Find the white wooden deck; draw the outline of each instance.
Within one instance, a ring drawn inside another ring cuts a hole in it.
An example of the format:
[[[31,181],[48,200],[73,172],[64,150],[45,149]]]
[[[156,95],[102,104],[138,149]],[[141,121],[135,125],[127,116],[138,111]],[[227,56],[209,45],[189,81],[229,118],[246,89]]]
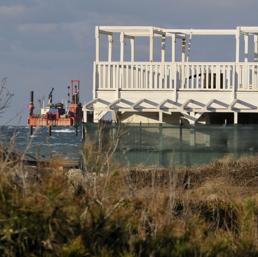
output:
[[[153,39],[150,33],[150,62],[134,62],[134,52],[135,44],[133,39],[142,32],[141,36],[147,36],[150,30],[153,34],[154,29],[140,30],[134,27],[129,30],[130,27],[109,27],[105,32],[109,39],[108,61],[99,61],[99,31],[103,31],[98,26],[96,36],[96,59],[94,63],[93,82],[93,100],[84,105],[85,117],[85,123],[87,111],[94,111],[94,121],[98,122],[108,112],[124,114],[133,114],[149,112],[158,113],[158,122],[163,122],[163,114],[172,115],[179,112],[193,125],[206,112],[233,112],[235,118],[234,122],[237,123],[237,116],[239,112],[258,112],[258,27],[238,28],[234,30],[165,30],[158,29],[158,35],[161,35],[161,62],[153,62]],[[225,35],[234,36],[236,40],[236,62],[199,62],[189,61],[187,54],[187,42],[189,47],[191,42],[191,38],[194,33],[200,35]],[[112,60],[112,36],[114,32],[120,32],[120,61],[116,62]],[[172,62],[165,61],[165,47],[162,39],[169,36],[172,38]],[[124,42],[126,35],[129,37],[131,46],[131,61],[124,61]],[[181,60],[176,60],[175,56],[176,40],[180,40],[182,47]],[[250,38],[254,39],[253,59],[249,61],[248,57],[250,50],[249,43]],[[244,39],[244,47],[243,60],[241,60],[240,41],[242,35]]]

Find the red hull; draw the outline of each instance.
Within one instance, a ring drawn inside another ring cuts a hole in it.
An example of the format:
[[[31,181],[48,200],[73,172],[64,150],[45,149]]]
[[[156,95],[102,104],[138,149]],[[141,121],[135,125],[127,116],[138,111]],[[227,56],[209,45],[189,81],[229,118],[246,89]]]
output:
[[[74,118],[63,118],[53,119],[49,119],[45,117],[34,117],[32,116],[28,118],[28,125],[31,126],[66,126],[76,126]]]

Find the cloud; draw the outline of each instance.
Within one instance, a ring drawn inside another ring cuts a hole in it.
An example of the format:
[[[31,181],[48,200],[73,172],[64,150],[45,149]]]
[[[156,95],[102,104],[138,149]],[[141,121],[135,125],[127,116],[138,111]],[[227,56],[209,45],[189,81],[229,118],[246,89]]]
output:
[[[22,24],[18,25],[17,31],[18,30],[20,32],[24,32],[41,33],[52,33],[58,30],[58,24],[52,23],[31,23],[29,24]]]
[[[139,0],[29,0],[0,0],[0,76],[8,76],[17,96],[14,100],[18,105],[22,103],[21,95],[27,96],[27,90],[32,89],[45,91],[48,84],[52,83],[60,89],[61,94],[63,89],[62,85],[72,78],[82,79],[82,100],[91,98],[92,72],[92,64],[94,60],[94,53],[95,45],[94,30],[96,25],[147,25],[173,28],[232,28],[238,25],[258,25],[258,17],[256,13],[258,9],[258,0],[252,0]],[[222,50],[218,46],[208,52],[209,41],[204,51],[198,41],[194,41],[192,55],[196,54],[200,58],[204,58],[207,54],[220,56],[216,51],[220,51],[227,56],[227,48]],[[143,52],[148,55],[147,45],[137,43],[136,51],[139,56]],[[119,55],[119,38],[114,38],[114,55]]]
[[[0,6],[0,16],[5,17],[14,17],[25,13],[27,8],[23,5],[12,5],[8,6]]]

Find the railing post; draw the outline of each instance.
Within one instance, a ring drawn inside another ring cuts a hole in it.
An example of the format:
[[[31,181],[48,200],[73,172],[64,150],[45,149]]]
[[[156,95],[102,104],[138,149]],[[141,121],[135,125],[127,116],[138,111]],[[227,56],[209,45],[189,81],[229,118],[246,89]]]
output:
[[[236,36],[236,50],[235,61],[237,64],[240,60],[239,53],[240,55],[240,29],[238,26],[236,32],[235,38]]]
[[[249,35],[246,33],[244,36],[244,60],[245,64],[244,62],[245,80],[245,86],[248,90],[249,88],[249,74],[248,59],[249,43]]]
[[[98,79],[97,81],[96,66],[97,66],[96,62],[94,62],[93,67],[93,93],[92,91],[93,95],[93,99],[96,99],[97,95],[96,91],[97,89],[97,83]]]
[[[131,53],[131,62],[134,62],[135,60],[135,39],[133,38],[130,39]]]
[[[186,60],[186,38],[183,38],[182,41],[182,55],[181,59],[183,60],[180,60],[184,63]]]
[[[245,54],[244,61],[247,62],[248,62],[248,55],[249,41],[248,43],[249,39],[249,35],[247,34],[245,34],[244,37],[244,56]]]
[[[100,53],[100,35],[99,28],[100,27],[96,26],[95,31],[96,49],[94,50],[96,50],[95,54],[96,60],[93,65],[93,99],[97,98],[97,92],[99,85],[99,76],[97,76],[98,71],[99,67]]]
[[[108,74],[107,78],[108,78],[107,88],[110,89],[111,87],[111,65],[112,59],[113,43],[113,35],[108,35],[108,65],[107,70]]]
[[[233,72],[233,79],[232,77],[233,82],[232,89],[233,93],[233,97],[231,98],[236,99],[237,97],[237,93],[238,87],[237,83],[238,85],[237,80],[237,76],[236,72],[237,74],[236,70],[237,72],[237,66],[240,64],[235,64],[234,66],[233,64],[233,69],[232,74]]]
[[[166,41],[165,43],[166,38],[165,35],[162,35],[161,40],[161,61],[164,62],[165,62],[165,55]]]
[[[172,43],[171,41],[172,45],[171,50],[171,57],[172,59],[171,60],[173,64],[176,60],[175,55],[176,49],[175,51],[176,47],[176,35],[174,34],[172,34],[171,39]]]
[[[178,90],[177,75],[177,65],[174,61],[172,64],[172,71],[174,83],[174,101],[177,102],[178,94]]]
[[[125,36],[123,32],[121,32],[120,35],[120,65],[118,65],[119,79],[119,81],[117,89],[117,97],[120,98],[120,89],[122,89],[123,85],[123,79],[124,71],[123,73],[124,66],[123,61],[124,63],[124,44]]]
[[[254,37],[254,62],[258,62],[258,34],[255,34]]]
[[[233,69],[234,75],[234,79],[232,87],[232,96],[233,100],[237,98],[237,94],[236,91],[239,90],[240,82],[240,64],[239,66],[240,58],[240,29],[238,26],[236,32],[235,38],[236,36],[236,55],[235,64]]]
[[[108,35],[108,61],[109,63],[112,62],[112,55],[113,41],[113,36],[112,35]]]
[[[150,42],[149,46],[150,44],[149,48],[150,46],[149,53],[149,61],[152,62],[153,62],[154,58],[154,34],[153,27],[150,32]]]
[[[100,42],[100,37],[99,28],[100,27],[96,26],[95,31],[96,47],[96,62],[99,62],[100,58],[100,44],[99,40]]]

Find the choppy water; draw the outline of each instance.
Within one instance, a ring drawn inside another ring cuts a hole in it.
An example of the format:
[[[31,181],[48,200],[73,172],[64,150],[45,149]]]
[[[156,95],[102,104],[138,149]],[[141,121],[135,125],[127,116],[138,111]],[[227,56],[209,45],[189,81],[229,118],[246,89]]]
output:
[[[79,155],[81,143],[81,138],[80,133],[76,138],[75,131],[71,128],[54,128],[52,131],[52,136],[48,136],[48,129],[44,127],[34,129],[34,133],[31,137],[29,134],[29,128],[26,126],[0,126],[0,143],[7,147],[11,148],[14,144],[14,149],[17,151],[25,152],[29,154],[43,158],[50,158],[56,156],[62,156],[66,158],[77,159],[79,158]]]

